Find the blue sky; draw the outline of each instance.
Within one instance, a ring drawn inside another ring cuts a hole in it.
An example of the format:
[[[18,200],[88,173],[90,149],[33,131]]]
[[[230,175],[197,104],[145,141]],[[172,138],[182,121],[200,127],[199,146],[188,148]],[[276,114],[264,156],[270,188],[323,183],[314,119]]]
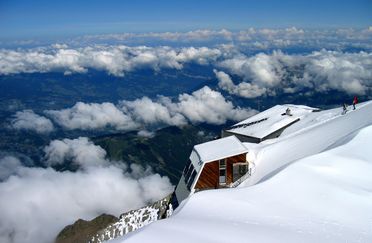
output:
[[[56,37],[90,34],[160,31],[184,31],[202,28],[216,29],[225,28],[232,30],[254,27],[268,27],[272,28],[293,26],[305,28],[324,28],[357,27],[363,28],[372,25],[372,0],[354,0],[350,1],[340,0],[276,0],[244,0],[214,1],[206,0],[202,1],[188,0],[181,1],[159,0],[138,0],[134,1],[94,0],[87,1],[67,0],[60,1],[44,0],[0,0],[0,39],[17,38]]]

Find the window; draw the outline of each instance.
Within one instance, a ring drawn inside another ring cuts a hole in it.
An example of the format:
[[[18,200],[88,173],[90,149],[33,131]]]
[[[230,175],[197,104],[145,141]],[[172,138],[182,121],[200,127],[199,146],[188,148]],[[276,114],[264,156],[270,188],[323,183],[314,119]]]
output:
[[[183,173],[183,175],[186,175],[192,163],[193,162],[189,161],[184,168]]]
[[[222,185],[226,184],[226,160],[224,159],[219,161],[219,184]]]
[[[197,175],[196,170],[193,170],[192,174],[187,184],[188,191],[189,190],[191,190],[191,187],[195,179],[196,175]]]
[[[219,183],[221,184],[225,184],[226,182],[226,170],[224,169],[220,169],[219,172]]]
[[[188,169],[188,170],[185,175],[185,183],[187,184],[191,175],[194,170],[194,166],[191,164],[193,163],[191,163]]]
[[[253,121],[248,123],[244,123],[235,125],[229,128],[229,130],[240,128],[245,128],[249,126],[252,126],[253,125],[267,120],[269,118],[265,118],[255,121]]]

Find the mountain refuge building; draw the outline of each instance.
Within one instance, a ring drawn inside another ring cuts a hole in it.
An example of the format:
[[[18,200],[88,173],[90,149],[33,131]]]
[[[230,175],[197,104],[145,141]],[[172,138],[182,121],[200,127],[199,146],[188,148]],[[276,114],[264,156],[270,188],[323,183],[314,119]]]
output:
[[[241,181],[249,177],[255,168],[254,160],[254,156],[250,156],[250,148],[266,140],[276,138],[280,136],[284,130],[300,120],[303,116],[311,112],[316,112],[321,110],[307,106],[289,105],[277,105],[240,122],[226,129],[221,132],[221,138],[200,144],[194,146],[189,158],[189,161],[184,168],[181,178],[174,192],[172,200],[173,208],[177,207],[179,203],[193,193],[204,190],[234,187],[240,184]]]

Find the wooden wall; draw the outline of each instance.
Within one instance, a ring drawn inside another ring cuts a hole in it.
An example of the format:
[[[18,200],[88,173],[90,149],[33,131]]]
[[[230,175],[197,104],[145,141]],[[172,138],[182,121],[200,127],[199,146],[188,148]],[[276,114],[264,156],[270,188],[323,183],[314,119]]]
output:
[[[219,184],[219,161],[216,161],[205,164],[200,176],[196,184],[195,189],[200,189],[198,190],[207,189],[213,189],[218,188]]]
[[[215,189],[220,187],[219,182],[219,161],[215,161],[207,163],[206,163],[195,186],[195,189],[199,190],[208,189]],[[245,162],[246,160],[246,153],[227,158],[226,167],[226,184],[228,185],[232,183],[233,181],[233,164],[236,163],[241,162]]]

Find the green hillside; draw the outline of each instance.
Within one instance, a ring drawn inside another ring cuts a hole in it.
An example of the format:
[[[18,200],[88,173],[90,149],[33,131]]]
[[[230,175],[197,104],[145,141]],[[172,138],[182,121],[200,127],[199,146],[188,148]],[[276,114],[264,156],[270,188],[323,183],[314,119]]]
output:
[[[121,134],[108,135],[92,138],[95,144],[100,146],[106,150],[109,158],[113,160],[121,160],[128,163],[134,163],[142,165],[143,167],[152,166],[153,170],[161,175],[168,176],[173,184],[177,183],[181,175],[184,166],[188,160],[191,151],[194,145],[200,143],[208,141],[219,135],[220,127],[208,126],[193,126],[189,125],[181,128],[177,127],[169,127],[158,130],[153,137],[144,137],[138,136],[136,132]]]

